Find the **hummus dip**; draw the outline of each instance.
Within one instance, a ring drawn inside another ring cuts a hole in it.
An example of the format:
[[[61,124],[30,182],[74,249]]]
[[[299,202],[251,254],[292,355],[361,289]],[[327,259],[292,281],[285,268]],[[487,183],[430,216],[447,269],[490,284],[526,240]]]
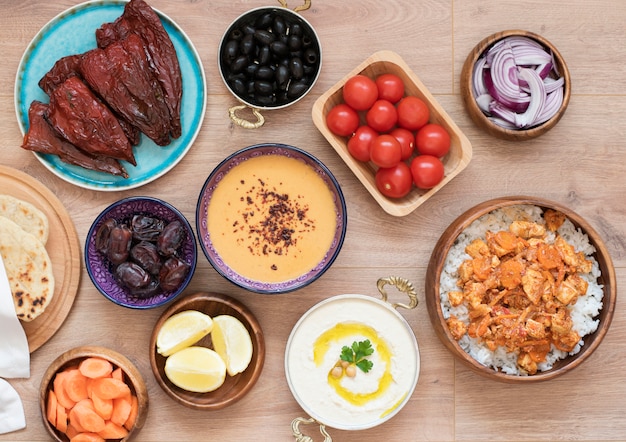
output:
[[[416,385],[419,372],[419,353],[414,334],[402,316],[389,305],[371,297],[360,295],[342,295],[328,299],[313,307],[296,324],[287,343],[285,366],[288,383],[293,395],[305,411],[319,422],[334,428],[352,430],[369,428],[380,424],[395,415],[409,399]],[[344,375],[336,379],[330,373],[339,360],[343,347],[368,339],[375,351],[367,358],[374,364],[367,374],[358,368],[354,377]]]

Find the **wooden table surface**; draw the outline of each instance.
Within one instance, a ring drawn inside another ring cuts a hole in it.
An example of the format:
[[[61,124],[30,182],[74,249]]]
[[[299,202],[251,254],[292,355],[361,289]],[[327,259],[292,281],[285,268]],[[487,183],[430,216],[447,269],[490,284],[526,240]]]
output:
[[[46,367],[61,353],[78,345],[103,345],[129,356],[145,378],[150,396],[149,418],[136,440],[149,441],[284,441],[293,440],[289,423],[303,413],[288,389],[283,366],[285,343],[294,324],[308,308],[329,296],[346,293],[377,294],[376,279],[392,275],[410,279],[418,290],[420,305],[404,315],[418,339],[422,366],[416,390],[405,408],[386,424],[360,432],[331,431],[334,440],[388,441],[421,440],[626,440],[626,314],[619,307],[603,344],[582,366],[560,378],[536,385],[508,385],[483,379],[455,361],[436,336],[428,318],[423,291],[427,263],[437,238],[458,215],[477,203],[500,196],[523,194],[547,198],[566,205],[587,219],[604,238],[616,267],[618,286],[626,284],[625,118],[626,106],[626,2],[611,0],[502,0],[350,1],[312,0],[312,8],[302,13],[318,31],[323,47],[323,70],[312,92],[291,108],[266,113],[266,124],[257,131],[233,126],[226,110],[236,103],[220,79],[216,62],[219,39],[232,20],[252,7],[273,5],[272,0],[153,0],[149,3],[175,20],[192,40],[202,59],[208,85],[208,109],[198,137],[188,154],[168,174],[138,189],[115,192],[90,191],[71,185],[49,172],[31,153],[20,149],[22,138],[14,111],[14,83],[18,64],[27,45],[45,23],[79,1],[1,0],[0,127],[1,163],[26,172],[43,183],[59,197],[73,219],[82,249],[89,226],[102,208],[123,197],[138,195],[156,196],[176,205],[190,220],[194,220],[197,196],[208,174],[225,156],[242,147],[265,141],[287,143],[306,149],[324,162],[337,177],[347,201],[349,223],[344,246],[333,267],[315,283],[293,294],[266,296],[245,292],[220,277],[200,252],[199,265],[187,292],[212,291],[227,294],[245,303],[258,318],[265,333],[267,348],[265,367],[257,384],[245,398],[225,410],[207,412],[188,409],[171,400],[159,387],[152,374],[148,358],[150,333],[164,307],[141,312],[116,306],[97,292],[83,267],[77,297],[66,321],[53,337],[32,355],[30,380],[10,380],[25,402],[27,429],[0,437],[0,441],[47,441],[38,405],[38,387]],[[373,52],[389,48],[401,55],[471,141],[474,155],[468,167],[437,194],[407,217],[387,216],[317,130],[311,120],[311,106],[320,95]],[[570,106],[560,123],[549,134],[525,143],[499,141],[478,129],[468,117],[459,94],[459,76],[464,59],[477,42],[493,32],[517,28],[539,33],[556,45],[568,63],[573,84]],[[315,440],[322,440],[315,429],[307,428]]]

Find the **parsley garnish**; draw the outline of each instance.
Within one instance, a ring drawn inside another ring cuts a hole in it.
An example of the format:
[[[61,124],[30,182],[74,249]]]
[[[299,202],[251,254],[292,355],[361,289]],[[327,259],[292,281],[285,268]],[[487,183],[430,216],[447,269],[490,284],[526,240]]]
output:
[[[374,353],[374,350],[369,340],[359,341],[361,342],[354,341],[351,347],[343,346],[340,358],[342,360],[355,365],[365,373],[369,372],[373,366],[373,362],[365,358]]]

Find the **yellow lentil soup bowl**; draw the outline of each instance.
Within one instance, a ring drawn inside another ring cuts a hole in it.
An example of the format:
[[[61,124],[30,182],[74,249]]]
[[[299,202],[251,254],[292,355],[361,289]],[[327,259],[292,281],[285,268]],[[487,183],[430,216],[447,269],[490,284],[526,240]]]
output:
[[[315,281],[329,268],[339,254],[346,233],[347,215],[343,194],[334,176],[322,162],[302,149],[282,144],[269,143],[253,145],[235,152],[224,160],[211,172],[200,193],[196,214],[196,225],[201,247],[208,260],[218,273],[239,287],[261,294],[276,294],[294,291]]]

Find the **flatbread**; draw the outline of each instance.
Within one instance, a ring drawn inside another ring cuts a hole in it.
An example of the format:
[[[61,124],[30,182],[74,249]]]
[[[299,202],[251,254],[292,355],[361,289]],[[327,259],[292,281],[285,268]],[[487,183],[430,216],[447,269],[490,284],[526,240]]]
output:
[[[3,259],[13,296],[17,317],[23,321],[28,322],[33,320],[43,313],[45,309],[49,304],[54,294],[54,276],[52,270],[52,263],[45,247],[34,235],[28,232],[7,217],[0,216],[0,253]]]
[[[47,241],[49,233],[49,224],[47,216],[39,209],[30,203],[9,195],[4,194],[0,194],[0,216],[4,216],[17,224],[23,229],[32,234],[41,242],[45,245]]]

